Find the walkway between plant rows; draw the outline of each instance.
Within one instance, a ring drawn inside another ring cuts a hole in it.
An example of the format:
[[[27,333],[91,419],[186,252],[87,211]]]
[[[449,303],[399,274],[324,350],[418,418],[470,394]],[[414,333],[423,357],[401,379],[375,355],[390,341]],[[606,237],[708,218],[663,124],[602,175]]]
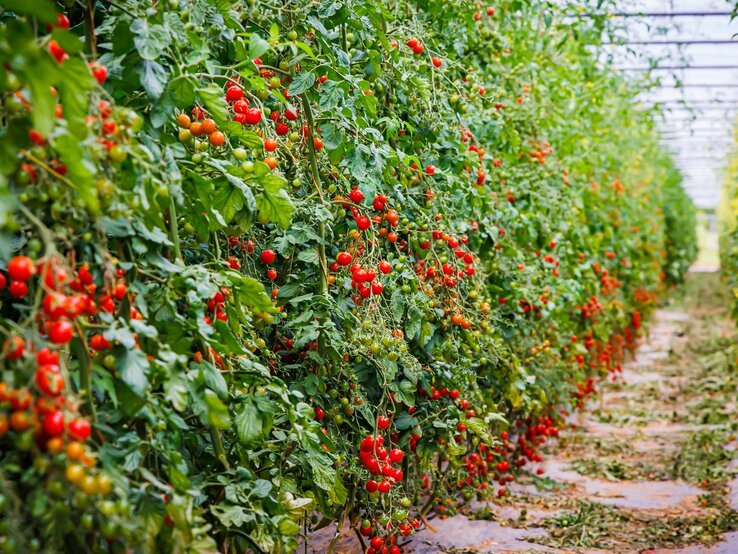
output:
[[[492,503],[473,503],[463,514],[443,520],[436,518],[402,550],[416,554],[529,553],[535,552],[556,553],[738,554],[738,441],[735,436],[738,375],[738,335],[727,314],[729,303],[717,273],[691,273],[684,288],[668,304],[654,314],[649,340],[639,349],[636,359],[626,364],[621,378],[600,388],[602,395],[572,419],[573,426],[562,433],[558,442],[548,447],[543,476],[523,479],[510,489],[512,496]],[[351,554],[361,552],[353,536],[346,536],[336,551]]]

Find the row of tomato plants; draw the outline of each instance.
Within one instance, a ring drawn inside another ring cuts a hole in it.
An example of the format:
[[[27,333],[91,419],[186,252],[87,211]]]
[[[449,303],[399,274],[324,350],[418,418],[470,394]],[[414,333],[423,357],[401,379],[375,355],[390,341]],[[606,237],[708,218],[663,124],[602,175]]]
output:
[[[540,472],[541,446],[557,432],[567,411],[580,405],[633,347],[659,293],[679,280],[694,256],[694,214],[670,157],[659,147],[651,112],[633,108],[637,89],[599,57],[602,38],[615,36],[612,19],[576,3],[519,2],[321,0],[227,2],[212,0],[170,0],[149,5],[127,0],[54,4],[47,0],[5,1],[0,23],[0,84],[3,88],[0,152],[0,332],[4,336],[0,390],[0,545],[5,551],[292,552],[310,531],[332,524],[352,526],[370,554],[396,554],[432,513],[445,518],[471,497],[502,497],[520,472]]]

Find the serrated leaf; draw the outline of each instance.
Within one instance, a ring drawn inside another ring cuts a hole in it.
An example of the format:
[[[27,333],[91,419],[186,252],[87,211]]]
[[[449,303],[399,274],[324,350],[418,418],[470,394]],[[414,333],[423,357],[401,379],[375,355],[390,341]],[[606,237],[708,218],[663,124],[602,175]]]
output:
[[[312,87],[315,82],[315,75],[309,71],[304,71],[295,76],[288,89],[289,96],[297,96],[303,93]]]
[[[170,46],[171,42],[171,37],[166,28],[158,24],[150,25],[148,21],[144,19],[135,19],[131,25],[130,29],[134,34],[134,43],[139,54],[143,60],[154,61],[159,60],[166,48]]]
[[[43,23],[52,23],[56,21],[56,10],[53,3],[49,0],[2,0],[2,7],[7,10],[23,15],[30,15],[36,17]]]
[[[157,100],[163,94],[168,78],[168,72],[166,68],[160,64],[154,61],[148,61],[144,60],[139,70],[140,81],[150,100]]]
[[[326,124],[321,127],[321,136],[325,147],[330,150],[334,150],[340,146],[343,140],[343,136],[341,131],[335,124]]]
[[[129,348],[120,347],[116,349],[116,367],[118,375],[122,380],[136,396],[143,398],[150,387],[150,384],[147,377],[149,370],[149,362],[145,353],[137,348]]]
[[[277,224],[285,230],[289,227],[294,210],[294,206],[289,196],[284,188],[287,183],[283,178],[271,174],[261,178],[258,182],[262,187],[262,194],[257,197],[256,202],[259,213],[266,217],[269,221]]]
[[[252,33],[250,37],[249,44],[249,56],[252,60],[259,57],[266,52],[271,48],[270,44],[256,33]]]
[[[248,447],[254,444],[257,439],[261,436],[263,427],[263,420],[258,408],[250,397],[248,400],[241,404],[236,412],[235,421],[236,429],[239,440],[242,445]]]
[[[198,90],[198,95],[203,102],[209,114],[216,122],[219,126],[227,123],[230,119],[230,115],[228,106],[224,98],[224,94],[221,88],[215,84],[211,84],[204,88]]]
[[[319,256],[317,250],[312,248],[310,249],[306,249],[301,251],[298,255],[299,260],[310,264],[317,265],[319,264]]]

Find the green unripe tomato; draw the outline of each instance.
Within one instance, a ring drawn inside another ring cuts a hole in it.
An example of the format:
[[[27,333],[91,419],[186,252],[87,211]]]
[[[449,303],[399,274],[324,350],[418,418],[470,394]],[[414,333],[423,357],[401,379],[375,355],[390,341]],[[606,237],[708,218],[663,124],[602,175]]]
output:
[[[20,185],[26,185],[30,183],[30,179],[31,179],[30,173],[24,170],[20,170],[16,175],[16,182]]]
[[[244,172],[249,173],[253,172],[254,168],[254,163],[251,161],[245,161],[241,164],[241,168]]]
[[[269,86],[273,89],[279,88],[281,85],[281,79],[278,77],[274,76],[269,79]]]
[[[17,544],[14,538],[6,535],[2,541],[1,545],[3,553],[15,553],[17,550]]]
[[[400,509],[402,510],[397,510],[392,514],[392,518],[396,521],[402,521],[406,519],[408,514],[408,511],[404,509]]]
[[[183,128],[179,130],[178,135],[178,140],[183,143],[187,143],[191,141],[192,137],[192,135],[188,128],[187,130]]]
[[[127,152],[123,148],[118,145],[116,145],[111,148],[109,154],[110,159],[113,163],[117,164],[121,163],[127,159]]]
[[[40,252],[42,245],[41,241],[37,238],[33,238],[28,241],[27,246],[28,250],[35,253]]]
[[[83,514],[80,520],[81,525],[85,529],[91,529],[94,523],[94,519],[92,515],[93,514]]]
[[[116,511],[116,507],[114,502],[110,500],[105,500],[98,506],[102,514],[108,517],[110,517],[114,515]]]
[[[29,431],[16,435],[14,443],[16,448],[21,451],[29,451],[33,446],[34,442],[33,435],[32,431]]]
[[[296,188],[300,187],[301,186],[301,182],[299,178],[298,180],[297,178],[292,181],[292,186]]]
[[[9,92],[13,92],[17,90],[21,87],[21,83],[17,76],[13,72],[9,72],[6,77],[5,90]]]
[[[37,145],[33,145],[35,146],[31,147],[30,151],[33,156],[42,160],[46,158],[46,149],[41,146]]]
[[[201,163],[203,159],[203,155],[200,153],[194,153],[191,158],[192,162],[196,163],[197,164]]]
[[[282,59],[279,64],[279,68],[283,71],[288,71],[289,67],[289,63],[286,59]]]
[[[350,43],[354,41],[354,34],[349,32],[349,33],[346,34],[346,40],[349,44]]]
[[[128,112],[128,122],[130,129],[134,132],[138,132],[142,129],[143,125],[143,118],[136,112],[132,110]]]
[[[287,37],[289,40],[293,41],[297,40],[298,36],[297,32],[293,30],[288,32]]]
[[[238,147],[233,150],[233,155],[237,161],[243,161],[247,157],[248,153],[244,148]]]

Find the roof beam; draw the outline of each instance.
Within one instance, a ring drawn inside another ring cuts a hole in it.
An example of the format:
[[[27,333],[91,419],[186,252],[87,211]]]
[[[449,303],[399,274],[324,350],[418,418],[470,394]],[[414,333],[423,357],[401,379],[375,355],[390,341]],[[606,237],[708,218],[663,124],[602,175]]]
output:
[[[660,70],[672,71],[689,69],[702,70],[718,70],[733,69],[738,70],[738,65],[695,65],[693,66],[683,65],[681,66],[666,66],[644,67],[617,67],[616,69],[623,71],[653,71]]]
[[[603,45],[623,46],[638,45],[708,45],[706,44],[738,45],[738,41],[727,39],[683,39],[679,40],[647,40],[639,41],[617,42],[613,42],[603,43]]]
[[[689,11],[669,12],[647,11],[640,12],[633,11],[629,12],[617,12],[610,15],[622,17],[729,17],[733,15],[733,12],[729,11]]]

